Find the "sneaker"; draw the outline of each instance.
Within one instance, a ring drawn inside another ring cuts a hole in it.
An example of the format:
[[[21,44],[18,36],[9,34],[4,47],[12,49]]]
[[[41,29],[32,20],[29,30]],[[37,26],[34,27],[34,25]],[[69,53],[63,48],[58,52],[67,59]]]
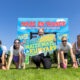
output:
[[[19,65],[18,69],[21,69],[21,66]]]
[[[24,69],[25,69],[25,63],[22,63],[22,64],[21,68]]]

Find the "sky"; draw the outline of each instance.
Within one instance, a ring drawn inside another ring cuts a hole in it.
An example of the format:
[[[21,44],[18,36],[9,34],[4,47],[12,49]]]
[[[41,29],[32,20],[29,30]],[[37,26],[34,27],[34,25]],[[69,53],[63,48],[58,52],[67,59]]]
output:
[[[17,36],[17,28],[18,18],[69,18],[69,25],[70,39],[72,43],[76,41],[76,37],[79,33],[80,35],[80,0],[0,0],[0,40],[2,40],[3,44],[7,46],[8,48],[9,50],[9,48],[13,43],[14,40]]]

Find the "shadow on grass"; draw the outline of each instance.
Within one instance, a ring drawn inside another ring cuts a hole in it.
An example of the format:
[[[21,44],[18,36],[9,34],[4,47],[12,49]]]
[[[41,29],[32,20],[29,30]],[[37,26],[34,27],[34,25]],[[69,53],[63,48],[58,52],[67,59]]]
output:
[[[36,66],[35,65],[26,65],[26,67],[25,70],[30,70],[30,69],[37,70]],[[57,69],[57,65],[52,65],[50,69]],[[11,67],[10,70],[18,70],[15,67]],[[44,67],[41,65],[41,67],[39,69],[43,69],[45,70]],[[68,67],[67,68],[72,68],[72,65],[68,65]],[[23,70],[21,69],[21,70]],[[19,69],[18,69],[19,70]]]

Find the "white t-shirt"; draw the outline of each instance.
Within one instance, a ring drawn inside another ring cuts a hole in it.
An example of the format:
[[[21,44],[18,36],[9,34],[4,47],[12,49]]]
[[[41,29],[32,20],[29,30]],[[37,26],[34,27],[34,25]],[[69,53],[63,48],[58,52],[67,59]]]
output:
[[[66,53],[70,52],[69,51],[72,47],[72,46],[68,41],[66,46],[62,46],[64,45],[61,43],[58,48],[60,50],[62,50]]]
[[[20,48],[17,50],[13,48],[15,47],[11,46],[10,49],[10,53],[16,56],[18,56],[20,51],[20,53],[24,53],[24,47],[20,45]]]
[[[3,53],[7,53],[7,47],[3,45],[0,46],[3,52]]]

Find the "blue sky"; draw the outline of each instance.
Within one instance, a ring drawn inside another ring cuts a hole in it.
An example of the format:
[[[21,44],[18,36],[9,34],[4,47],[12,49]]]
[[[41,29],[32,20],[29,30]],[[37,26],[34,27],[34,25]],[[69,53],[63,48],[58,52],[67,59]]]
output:
[[[0,40],[2,40],[3,44],[7,46],[8,48],[9,50],[9,48],[13,43],[14,39],[16,38],[17,32],[17,21],[18,23],[17,19],[20,17],[23,18],[21,17],[28,18],[69,18],[69,24],[70,36],[71,42],[77,41],[76,40],[76,35],[79,34],[80,34],[80,0],[0,0]]]

